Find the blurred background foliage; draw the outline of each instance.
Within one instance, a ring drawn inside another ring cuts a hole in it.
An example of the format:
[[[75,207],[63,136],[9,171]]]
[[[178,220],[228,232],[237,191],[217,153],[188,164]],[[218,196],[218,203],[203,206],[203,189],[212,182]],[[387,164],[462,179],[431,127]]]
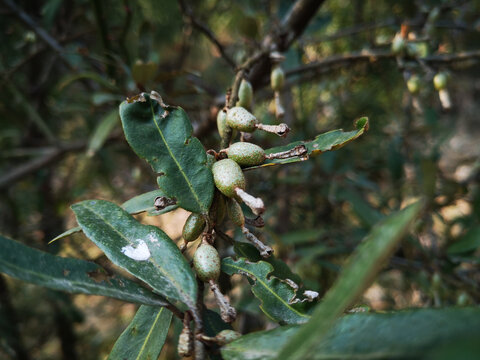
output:
[[[346,257],[377,221],[420,196],[428,198],[428,211],[362,299],[361,305],[377,310],[476,304],[480,301],[479,247],[480,243],[480,166],[479,157],[480,69],[478,65],[480,42],[480,1],[393,1],[329,0],[324,3],[299,40],[286,52],[287,86],[282,95],[286,110],[285,121],[293,128],[287,140],[256,133],[253,141],[266,148],[302,139],[312,139],[316,134],[338,128],[352,130],[354,118],[369,116],[370,132],[346,147],[298,164],[246,172],[250,192],[262,197],[267,205],[265,228],[257,233],[303,280],[306,286],[323,294],[336,277]],[[119,204],[134,196],[156,188],[155,176],[147,164],[136,157],[124,139],[118,115],[119,102],[143,90],[157,90],[168,104],[180,105],[189,113],[195,132],[207,149],[218,149],[219,141],[214,119],[236,74],[214,44],[183,14],[176,0],[119,1],[77,0],[19,1],[0,1],[0,233],[46,251],[107,263],[99,250],[79,234],[47,246],[47,242],[75,224],[69,205],[87,198],[104,198]],[[99,297],[73,296],[25,284],[0,274],[0,359],[103,359],[134,314],[137,306]],[[210,0],[190,4],[195,18],[211,30],[237,65],[258,48],[265,36],[279,27],[292,2],[283,0],[252,1]],[[234,276],[230,284],[226,277],[223,283],[241,314],[234,327],[244,333],[273,326],[261,312],[244,279]],[[397,59],[390,54],[390,42],[404,23],[418,54],[427,59]],[[140,217],[143,222],[158,225],[178,242],[187,212],[180,210],[157,217]],[[265,123],[273,123],[272,94],[264,80],[255,84],[255,114]],[[444,110],[431,81],[437,71],[449,71],[452,109]],[[175,325],[162,358],[173,359],[180,325]],[[421,77],[420,93],[409,94],[405,82],[413,73]],[[223,255],[233,254],[231,248],[220,244]],[[435,61],[438,56],[453,57],[452,61]],[[467,60],[457,61],[459,54],[467,52]],[[227,224],[228,233],[233,236],[233,228]],[[306,71],[306,65],[320,64]]]

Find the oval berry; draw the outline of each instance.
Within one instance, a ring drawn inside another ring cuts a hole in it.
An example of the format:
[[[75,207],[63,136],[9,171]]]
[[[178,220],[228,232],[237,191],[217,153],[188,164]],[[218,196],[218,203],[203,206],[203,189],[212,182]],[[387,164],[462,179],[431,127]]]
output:
[[[229,199],[227,203],[227,212],[229,217],[235,225],[241,228],[243,228],[245,224],[245,218],[241,207],[239,203],[234,199]]]
[[[216,249],[212,246],[208,244],[202,244],[196,251],[193,257],[193,264],[197,275],[202,281],[207,282],[211,280],[217,280],[220,274],[220,258],[218,253]]]
[[[271,75],[271,87],[274,92],[280,92],[283,88],[285,79],[285,75],[283,70],[280,66],[276,65],[272,70]]]
[[[258,145],[246,142],[238,142],[231,145],[226,151],[229,159],[231,159],[241,166],[254,166],[262,164],[265,160],[265,151]]]
[[[436,74],[433,80],[434,86],[437,91],[444,90],[447,86],[448,81],[448,77],[446,73],[442,72],[441,72],[437,74]]]
[[[236,197],[235,188],[245,189],[246,184],[244,175],[239,165],[234,161],[230,159],[224,159],[214,163],[212,167],[212,171],[215,185],[221,193],[228,197]]]
[[[256,128],[258,121],[255,116],[248,111],[244,107],[237,106],[228,110],[226,117],[226,124],[233,129],[236,129],[243,132],[253,132]]]
[[[203,231],[205,227],[205,221],[204,217],[200,214],[192,213],[187,219],[184,225],[182,234],[183,238],[186,242],[190,242],[196,240],[200,236]]]
[[[243,79],[240,84],[239,90],[238,93],[238,97],[239,99],[236,105],[237,106],[247,108],[251,108],[252,103],[253,99],[253,90],[252,86],[249,81]]]

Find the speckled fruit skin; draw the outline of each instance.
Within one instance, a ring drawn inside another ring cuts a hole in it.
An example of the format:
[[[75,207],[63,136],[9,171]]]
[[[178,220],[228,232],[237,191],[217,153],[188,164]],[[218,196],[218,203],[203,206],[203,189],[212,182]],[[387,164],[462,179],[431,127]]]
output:
[[[216,157],[212,155],[207,153],[207,166],[211,169],[216,160],[215,158]]]
[[[216,249],[212,246],[208,244],[202,244],[196,251],[193,257],[193,261],[194,267],[198,276],[202,281],[207,282],[210,280],[217,280],[220,274],[220,258],[218,253]]]
[[[258,121],[255,116],[248,111],[242,107],[237,106],[228,110],[226,120],[227,125],[234,129],[245,132],[252,132],[256,129],[255,125],[259,122]]]
[[[232,144],[226,151],[229,159],[231,159],[241,166],[254,166],[262,164],[265,160],[265,151],[258,145],[246,142],[238,142]]]
[[[244,226],[245,222],[245,218],[243,212],[239,203],[234,199],[229,199],[227,203],[227,212],[229,217],[235,225],[242,228]]]
[[[221,138],[224,138],[227,130],[227,125],[226,121],[227,115],[226,111],[220,110],[217,115],[217,127],[219,134]]]
[[[204,217],[200,214],[192,213],[187,219],[184,225],[182,234],[184,241],[188,242],[196,240],[200,235],[205,227],[205,221]]]
[[[283,70],[280,66],[276,66],[273,70],[272,68],[271,77],[271,86],[273,91],[281,91],[284,85],[285,76]]]
[[[215,337],[217,341],[218,345],[222,346],[227,344],[241,337],[242,335],[234,330],[230,330],[226,329],[228,330],[223,330],[216,335]]]
[[[214,182],[219,191],[226,196],[231,198],[236,196],[235,188],[245,189],[246,184],[244,175],[239,165],[234,161],[230,159],[224,159],[216,162],[212,167],[212,171],[214,179]]]
[[[253,98],[253,89],[251,84],[247,80],[243,79],[240,84],[238,95],[239,99],[236,105],[237,106],[246,108],[250,108],[252,104]]]
[[[446,74],[442,72],[437,74],[436,74],[433,80],[434,86],[437,91],[444,90],[447,86],[448,78]]]

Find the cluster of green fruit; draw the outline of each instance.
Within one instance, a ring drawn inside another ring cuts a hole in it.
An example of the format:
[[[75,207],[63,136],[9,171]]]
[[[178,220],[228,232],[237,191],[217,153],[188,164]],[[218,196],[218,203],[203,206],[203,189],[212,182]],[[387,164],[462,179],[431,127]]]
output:
[[[218,130],[220,135],[228,145],[217,153],[211,149],[207,153],[207,162],[212,171],[214,183],[216,187],[213,201],[208,214],[192,213],[187,219],[183,228],[184,250],[187,244],[202,236],[202,242],[195,252],[193,258],[193,265],[199,279],[208,284],[213,292],[220,309],[222,319],[226,322],[232,322],[236,316],[236,312],[219,290],[217,283],[220,273],[221,261],[216,248],[212,246],[214,233],[227,215],[233,223],[240,228],[247,241],[254,245],[263,257],[269,257],[273,252],[272,248],[264,244],[245,227],[246,220],[250,220],[249,224],[263,225],[263,221],[258,221],[266,209],[262,199],[254,197],[246,192],[246,183],[242,167],[256,166],[264,163],[266,159],[283,158],[305,155],[306,151],[305,147],[297,147],[291,150],[274,154],[268,154],[258,145],[243,141],[230,143],[236,132],[251,133],[258,129],[276,134],[283,137],[289,132],[287,124],[269,125],[262,124],[247,108],[251,109],[253,98],[252,85],[244,78],[239,86],[238,101],[234,107],[230,108],[226,107],[219,111],[217,119]],[[284,82],[284,73],[278,65],[272,69],[271,77],[272,87],[277,99]],[[246,219],[241,206],[242,201],[256,215],[257,219]],[[282,109],[276,111],[277,118]]]

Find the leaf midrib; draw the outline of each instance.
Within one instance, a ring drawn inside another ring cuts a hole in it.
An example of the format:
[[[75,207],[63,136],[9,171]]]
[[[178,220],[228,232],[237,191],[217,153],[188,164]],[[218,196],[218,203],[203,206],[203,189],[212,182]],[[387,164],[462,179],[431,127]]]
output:
[[[180,172],[184,178],[190,190],[194,197],[196,202],[200,209],[201,209],[205,212],[206,210],[202,204],[193,186],[184,171],[180,164],[177,160],[172,151],[161,129],[160,128],[158,123],[156,119],[155,112],[153,108],[152,102],[150,99],[150,106],[152,114],[153,121],[160,135],[165,146],[171,157],[177,166]]]
[[[156,317],[145,339],[140,350],[138,355],[135,360],[138,360],[142,354],[144,350],[149,339],[150,338],[154,328],[160,317],[160,316],[165,309],[163,306],[158,312]]]
[[[293,312],[301,317],[303,317],[308,319],[311,317],[309,316],[301,313],[292,307],[286,302],[266,284],[266,283],[253,273],[245,268],[243,268],[239,266],[233,264],[225,263],[226,266],[229,266],[233,268],[247,273],[254,277],[256,282],[258,282],[271,293],[286,307]]]
[[[193,303],[189,296],[183,291],[181,286],[177,282],[174,278],[173,278],[158,264],[154,260],[152,256],[149,257],[148,262],[152,263],[174,286],[177,291],[178,291],[180,295],[184,295],[188,300],[188,301]],[[96,212],[90,207],[84,204],[78,204],[79,206],[83,206],[104,221],[109,227],[129,244],[132,245],[136,245],[132,242],[120,232],[111,224],[100,214]],[[187,306],[189,304],[186,302]]]

